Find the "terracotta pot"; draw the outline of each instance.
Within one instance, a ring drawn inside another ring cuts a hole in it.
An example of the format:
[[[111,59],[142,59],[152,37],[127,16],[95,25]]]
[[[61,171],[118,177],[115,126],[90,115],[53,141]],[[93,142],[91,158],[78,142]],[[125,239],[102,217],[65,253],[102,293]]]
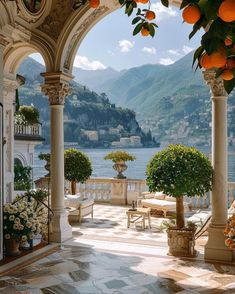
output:
[[[19,247],[20,243],[19,240],[15,239],[11,239],[7,240],[4,240],[5,247],[6,251],[6,256],[16,256],[20,255],[20,252]]]
[[[121,162],[117,162],[113,165],[113,169],[117,171],[118,173],[117,178],[120,179],[125,179],[126,177],[121,173],[124,172],[127,168],[128,166],[126,165],[124,161],[119,161]]]

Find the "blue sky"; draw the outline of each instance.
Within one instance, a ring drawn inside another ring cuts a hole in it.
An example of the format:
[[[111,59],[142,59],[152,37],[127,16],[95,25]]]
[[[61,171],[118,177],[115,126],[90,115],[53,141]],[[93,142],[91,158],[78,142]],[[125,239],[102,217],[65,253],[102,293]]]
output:
[[[192,26],[182,22],[181,13],[178,8],[164,8],[158,1],[152,1],[152,8],[156,14],[156,23],[160,26],[157,30],[154,38],[138,36],[132,36],[133,27],[131,24],[132,17],[127,17],[124,13],[124,11],[120,9],[107,16],[94,26],[84,39],[78,51],[75,59],[74,66],[89,70],[103,69],[107,67],[111,67],[117,70],[127,69],[133,67],[151,63],[154,64],[160,63],[166,65],[170,64],[181,58],[193,49],[198,47],[200,43],[200,36],[195,37],[189,41],[188,36],[192,29]],[[37,55],[33,57],[40,61]]]

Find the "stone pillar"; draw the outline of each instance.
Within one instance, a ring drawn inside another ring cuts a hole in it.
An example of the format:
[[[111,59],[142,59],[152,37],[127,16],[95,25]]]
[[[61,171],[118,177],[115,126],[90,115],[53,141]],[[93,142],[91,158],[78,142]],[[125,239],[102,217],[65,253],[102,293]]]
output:
[[[0,230],[2,233],[3,227],[2,219],[3,220],[2,206],[4,198],[3,199],[4,191],[4,171],[3,152],[3,74],[3,53],[5,46],[1,43],[1,39],[0,42]],[[0,261],[3,257],[3,236],[4,235],[0,234]]]
[[[3,150],[4,148],[4,202],[8,202],[12,201],[13,197],[14,187],[14,120],[15,94],[18,87],[18,82],[14,79],[8,79],[4,78],[3,86],[4,90],[3,101],[3,112],[4,126],[3,131],[4,141],[4,145]]]
[[[227,219],[227,201],[228,197],[227,168],[228,170],[227,161],[227,100],[228,96],[224,88],[222,78],[215,78],[215,71],[204,71],[204,79],[210,88],[212,104],[212,157],[213,173],[212,196],[212,219],[208,231],[209,234],[207,243],[205,247],[205,259],[211,260],[232,261],[232,251],[224,244],[225,238],[223,234]]]
[[[72,237],[72,231],[71,227],[68,223],[68,218],[64,206],[64,130],[63,126],[64,122],[63,113],[65,97],[67,96],[69,92],[68,77],[59,73],[46,73],[42,75],[45,77],[45,83],[42,87],[42,91],[47,95],[49,99],[51,118],[51,209],[53,210],[54,214],[52,221],[51,232],[51,241],[60,243]]]
[[[125,179],[114,179],[112,180],[111,189],[111,204],[118,205],[127,205],[127,180]]]

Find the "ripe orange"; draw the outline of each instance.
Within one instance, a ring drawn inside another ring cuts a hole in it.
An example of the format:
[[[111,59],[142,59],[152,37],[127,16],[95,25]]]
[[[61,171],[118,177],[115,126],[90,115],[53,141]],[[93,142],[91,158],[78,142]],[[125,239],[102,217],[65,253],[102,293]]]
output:
[[[232,45],[233,41],[229,38],[227,37],[224,42],[226,46],[228,46]]]
[[[141,30],[142,37],[143,36],[148,36],[150,34],[148,29],[147,29],[143,27]]]
[[[224,0],[221,4],[218,11],[218,16],[225,22],[231,22],[235,20],[235,1],[233,0]]]
[[[235,60],[233,59],[227,59],[226,66],[227,69],[231,69],[235,68]]]
[[[201,16],[201,12],[199,8],[197,6],[193,5],[188,5],[183,11],[182,13],[182,17],[185,22],[190,24],[194,24],[199,20]]]
[[[149,9],[146,13],[146,19],[148,19],[150,21],[154,19],[156,18],[154,17],[156,17],[154,12],[150,10]]]
[[[227,58],[226,59],[226,54],[222,51],[218,51],[214,52],[210,55],[212,67],[219,67],[217,68],[223,67],[225,66]]]
[[[223,80],[232,80],[234,77],[233,73],[230,69],[226,69],[226,71],[225,69],[221,75],[220,75]]]
[[[150,1],[148,0],[139,0],[139,2],[143,4],[146,4]]]
[[[91,8],[98,8],[100,4],[100,0],[89,0],[89,4]]]
[[[209,69],[213,67],[211,61],[211,57],[206,53],[204,53],[201,57],[199,62],[201,66],[202,67],[206,69]]]
[[[230,246],[233,242],[233,240],[229,238],[228,237],[225,241],[225,245],[228,246]]]

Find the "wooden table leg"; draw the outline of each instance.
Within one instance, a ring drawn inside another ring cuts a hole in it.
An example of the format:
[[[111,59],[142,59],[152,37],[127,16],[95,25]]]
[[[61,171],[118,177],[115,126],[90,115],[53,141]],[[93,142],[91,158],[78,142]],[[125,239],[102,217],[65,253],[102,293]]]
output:
[[[143,229],[145,229],[145,215],[143,215]]]
[[[148,213],[148,217],[149,227],[151,230],[151,222],[150,213]]]
[[[127,224],[127,228],[131,227],[130,226],[130,215],[128,213]]]

